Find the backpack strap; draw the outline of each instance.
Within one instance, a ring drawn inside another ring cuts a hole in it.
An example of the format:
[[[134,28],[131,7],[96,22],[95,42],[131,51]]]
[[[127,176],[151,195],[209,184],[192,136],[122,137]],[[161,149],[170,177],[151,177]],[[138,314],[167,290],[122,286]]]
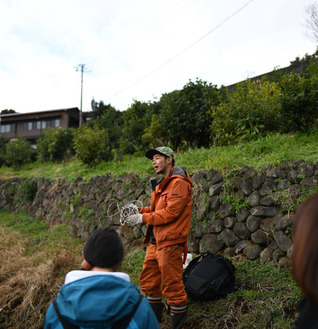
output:
[[[112,329],[126,329],[128,326],[131,320],[138,308],[141,301],[143,297],[143,295],[141,294],[139,294],[139,298],[131,313],[129,315],[118,321],[112,325]]]
[[[56,302],[56,298],[54,298],[52,302],[53,302],[53,305],[56,312],[60,321],[61,322],[64,329],[80,329],[79,327],[71,323],[63,317],[61,315]]]

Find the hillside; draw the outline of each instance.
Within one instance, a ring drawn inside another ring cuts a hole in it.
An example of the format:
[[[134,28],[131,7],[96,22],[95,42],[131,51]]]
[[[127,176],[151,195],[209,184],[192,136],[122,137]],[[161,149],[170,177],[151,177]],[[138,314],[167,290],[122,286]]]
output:
[[[2,210],[0,214],[0,232],[1,236],[0,251],[2,262],[0,269],[0,288],[3,293],[0,298],[0,328],[42,328],[46,309],[50,301],[56,294],[63,281],[64,275],[71,269],[78,268],[80,261],[80,254],[83,242],[70,236],[67,227],[62,225],[49,226],[43,219],[31,218],[23,213],[10,214]],[[239,254],[231,258],[236,268],[236,291],[223,300],[202,303],[189,300],[189,315],[186,328],[206,329],[211,328],[290,328],[294,321],[297,303],[302,296],[293,279],[288,268],[280,268],[274,264],[261,264],[259,260],[251,261]],[[204,169],[214,169],[224,172],[249,166],[259,170],[270,165],[273,166],[298,159],[317,164],[318,160],[318,129],[306,133],[283,135],[275,134],[253,141],[225,147],[213,147],[209,149],[193,149],[176,153],[177,164],[185,167],[192,173]],[[134,155],[131,159],[127,158],[120,162],[102,162],[94,170],[73,159],[63,163],[35,163],[26,165],[17,171],[3,166],[0,171],[0,179],[16,177],[44,177],[53,179],[61,176],[69,181],[81,176],[86,180],[98,175],[105,175],[109,173],[120,176],[133,172],[141,176],[153,173],[151,162],[140,153]],[[122,270],[130,274],[133,284],[138,285],[138,279],[145,251],[140,247],[133,250],[127,250]],[[168,314],[161,329],[168,329]]]
[[[269,165],[275,166],[281,163],[302,159],[306,162],[316,163],[318,160],[318,129],[316,128],[306,133],[290,134],[274,134],[251,141],[247,143],[239,143],[235,145],[212,147],[208,149],[204,148],[189,149],[183,152],[177,152],[175,156],[176,164],[185,167],[191,173],[204,169],[213,169],[223,172],[227,170],[241,169],[245,166],[250,166],[257,170]],[[78,177],[82,177],[86,180],[98,175],[103,175],[111,173],[117,176],[125,175],[133,172],[141,176],[145,175],[152,174],[153,170],[151,162],[145,157],[143,152],[139,152],[131,157],[125,156],[122,161],[117,161],[101,162],[94,169],[82,164],[79,160],[73,159],[60,163],[52,162],[37,162],[25,165],[19,170],[15,170],[9,167],[0,167],[0,179],[6,179],[18,176],[21,177],[38,177],[53,178],[62,177],[68,180],[72,180]]]

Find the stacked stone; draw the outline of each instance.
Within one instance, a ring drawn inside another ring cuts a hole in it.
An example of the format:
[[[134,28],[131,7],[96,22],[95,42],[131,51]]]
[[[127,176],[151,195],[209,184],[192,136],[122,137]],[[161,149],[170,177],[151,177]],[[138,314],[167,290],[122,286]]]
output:
[[[317,187],[318,177],[317,166],[310,163],[305,163],[302,159],[289,163],[285,163],[277,167],[266,166],[259,173],[250,167],[245,167],[240,170],[227,173],[223,176],[213,170],[196,172],[192,178],[198,192],[194,195],[194,203],[192,221],[192,231],[190,237],[190,250],[195,253],[209,250],[215,253],[221,252],[229,256],[241,254],[252,260],[259,258],[261,262],[277,263],[282,267],[288,266],[293,242],[291,237],[294,213],[298,201],[309,191]],[[230,203],[225,203],[229,198],[224,197],[228,185],[232,187],[233,200],[241,200],[241,206],[238,210]]]
[[[305,163],[302,159],[288,163],[284,163],[276,167],[267,166],[259,172],[250,167],[222,174],[212,169],[199,171],[192,175],[193,187],[193,200],[192,223],[189,244],[189,252],[198,253],[208,250],[215,253],[222,253],[229,256],[241,255],[251,260],[258,259],[264,263],[278,263],[281,267],[288,266],[292,245],[292,229],[294,213],[300,200],[310,191],[317,190],[318,176],[317,164]],[[150,205],[151,187],[150,180],[157,177],[153,175],[146,178],[131,174],[120,177],[109,175],[92,177],[88,183],[79,178],[73,181],[67,181],[61,178],[53,180],[42,178],[37,179],[37,190],[32,200],[26,200],[24,193],[27,185],[26,179],[17,178],[0,182],[0,208],[12,211],[24,210],[32,217],[42,218],[52,225],[59,223],[68,224],[72,234],[85,240],[94,229],[101,226],[111,226],[116,228],[129,246],[136,246],[141,244],[142,235],[141,231],[145,232],[146,227],[132,228],[120,225],[117,203],[121,206],[138,199],[144,205]]]

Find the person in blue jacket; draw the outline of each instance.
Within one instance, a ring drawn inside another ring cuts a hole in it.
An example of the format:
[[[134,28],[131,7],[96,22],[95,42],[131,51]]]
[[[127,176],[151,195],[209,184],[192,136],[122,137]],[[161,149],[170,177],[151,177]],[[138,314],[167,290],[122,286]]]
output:
[[[85,244],[83,252],[83,256],[84,260],[82,264],[83,270],[75,270],[70,272],[66,275],[65,282],[58,293],[55,301],[50,304],[45,317],[45,324],[44,329],[89,328],[101,328],[154,329],[160,329],[157,320],[147,300],[143,298],[138,289],[131,283],[128,274],[117,271],[123,259],[124,250],[122,242],[116,231],[110,228],[99,228],[94,231]]]

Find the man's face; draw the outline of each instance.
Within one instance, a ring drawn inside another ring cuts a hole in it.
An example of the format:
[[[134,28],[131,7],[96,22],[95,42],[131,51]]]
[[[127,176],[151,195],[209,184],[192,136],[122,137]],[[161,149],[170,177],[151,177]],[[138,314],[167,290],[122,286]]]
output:
[[[170,171],[171,163],[170,158],[167,158],[160,154],[155,154],[153,157],[152,163],[155,170],[156,174],[161,174],[165,177],[167,177]]]

